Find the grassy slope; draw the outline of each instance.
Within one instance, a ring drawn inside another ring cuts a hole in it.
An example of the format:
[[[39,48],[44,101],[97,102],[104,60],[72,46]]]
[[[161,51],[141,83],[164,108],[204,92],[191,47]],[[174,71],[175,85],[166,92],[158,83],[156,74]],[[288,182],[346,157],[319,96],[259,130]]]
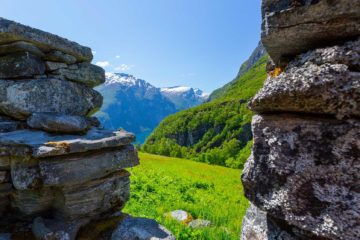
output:
[[[201,105],[175,114],[168,117],[157,127],[144,144],[143,148],[146,152],[169,156],[187,158],[209,163],[237,168],[241,168],[243,164],[250,152],[250,145],[251,135],[249,127],[252,115],[246,106],[247,101],[261,88],[266,77],[265,68],[268,56],[264,56],[246,73],[223,87],[217,90],[212,101]],[[179,143],[178,139],[188,135],[188,133],[192,133],[196,139],[194,143]]]
[[[183,159],[164,157],[143,153],[139,153],[141,161],[140,165],[130,170],[131,174],[131,198],[123,211],[138,217],[146,217],[155,219],[165,226],[175,234],[178,240],[189,240],[214,239],[218,240],[227,239],[239,239],[240,228],[242,219],[248,206],[248,202],[243,195],[243,191],[240,179],[240,171],[218,166],[213,166],[197,162],[189,161]],[[164,217],[164,213],[179,209],[190,212],[195,218],[200,218],[209,220],[213,223],[213,227],[195,230]]]

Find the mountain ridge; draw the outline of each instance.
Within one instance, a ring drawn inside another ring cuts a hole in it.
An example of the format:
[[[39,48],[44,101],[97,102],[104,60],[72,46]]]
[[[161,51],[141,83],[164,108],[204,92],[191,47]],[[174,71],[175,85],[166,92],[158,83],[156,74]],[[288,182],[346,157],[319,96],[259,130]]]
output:
[[[96,115],[105,129],[116,129],[123,128],[136,134],[137,136],[137,142],[142,143],[146,138],[160,122],[164,118],[170,114],[199,104],[204,101],[195,94],[194,88],[188,87],[180,87],[189,90],[190,94],[181,93],[170,96],[166,95],[160,90],[165,88],[159,88],[142,79],[137,78],[131,74],[123,73],[106,73],[106,80],[104,84],[96,88],[104,97],[104,102],[102,107]]]

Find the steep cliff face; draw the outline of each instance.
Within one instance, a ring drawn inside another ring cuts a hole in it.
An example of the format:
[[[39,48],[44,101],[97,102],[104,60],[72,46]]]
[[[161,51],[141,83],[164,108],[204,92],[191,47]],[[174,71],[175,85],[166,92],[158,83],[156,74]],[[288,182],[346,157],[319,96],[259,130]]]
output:
[[[266,81],[264,86],[250,102],[249,107],[258,114],[252,119],[252,128],[254,139],[253,151],[245,166],[242,179],[246,195],[252,203],[243,222],[242,239],[352,239],[360,239],[360,197],[358,188],[360,176],[358,167],[360,163],[360,123],[359,119],[360,99],[360,38],[360,2],[343,0],[339,1],[285,1],[263,0],[263,27],[262,38],[264,46],[275,64]]]

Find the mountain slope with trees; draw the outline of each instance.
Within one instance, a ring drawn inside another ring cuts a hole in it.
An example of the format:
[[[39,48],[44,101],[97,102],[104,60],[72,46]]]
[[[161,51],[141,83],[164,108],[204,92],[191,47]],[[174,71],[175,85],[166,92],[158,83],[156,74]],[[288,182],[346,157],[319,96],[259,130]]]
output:
[[[252,66],[250,66],[249,70],[237,76],[234,80],[223,87],[215,91],[216,94],[211,95],[211,101],[190,109],[179,112],[170,116],[163,120],[160,124],[148,138],[143,146],[143,150],[150,153],[158,154],[167,156],[187,158],[203,162],[237,168],[241,168],[249,155],[252,142],[251,126],[250,124],[253,113],[246,107],[248,100],[261,88],[266,77],[266,71],[267,55],[262,54]]]

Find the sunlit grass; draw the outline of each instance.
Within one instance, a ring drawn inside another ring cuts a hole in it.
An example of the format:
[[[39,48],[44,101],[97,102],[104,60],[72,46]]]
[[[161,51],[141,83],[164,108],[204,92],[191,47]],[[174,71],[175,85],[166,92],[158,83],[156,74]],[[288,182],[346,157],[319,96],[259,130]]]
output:
[[[177,239],[214,239],[218,240],[225,239],[239,239],[240,230],[242,219],[248,206],[248,202],[243,195],[243,189],[240,180],[240,170],[232,169],[200,163],[182,159],[139,153],[141,161],[140,165],[130,170],[131,174],[131,198],[123,211],[134,216],[153,218],[165,226],[176,235]],[[182,224],[166,218],[164,214],[177,209],[181,209],[190,213],[195,218],[199,218],[209,220],[213,223],[212,227],[194,230]]]

